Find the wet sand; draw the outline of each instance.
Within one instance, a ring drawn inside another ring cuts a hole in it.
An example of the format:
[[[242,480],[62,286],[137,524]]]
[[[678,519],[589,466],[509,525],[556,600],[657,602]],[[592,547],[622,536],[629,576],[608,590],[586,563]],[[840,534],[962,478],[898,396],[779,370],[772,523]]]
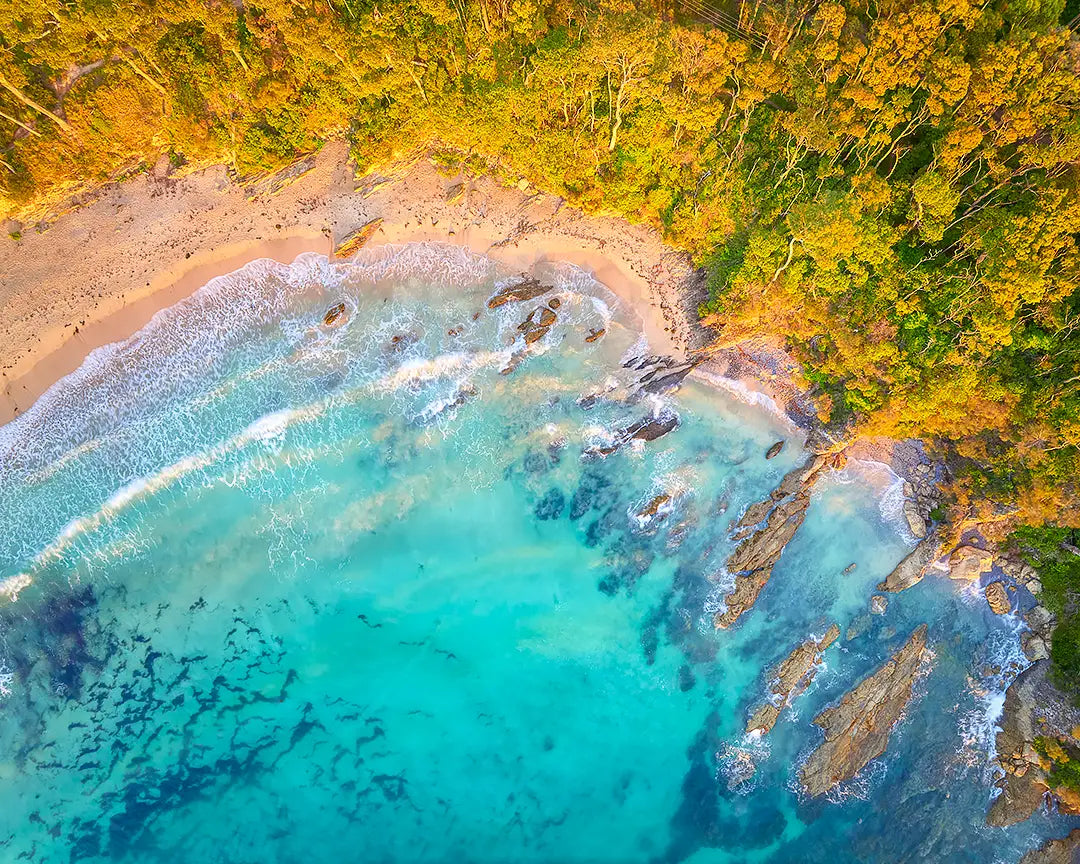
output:
[[[687,256],[666,246],[656,231],[615,218],[587,216],[557,198],[525,187],[503,185],[490,178],[445,177],[424,159],[394,171],[357,180],[343,144],[331,144],[299,167],[244,188],[230,182],[222,168],[211,168],[177,179],[161,164],[147,174],[102,190],[97,199],[41,228],[24,227],[21,240],[0,239],[0,424],[22,413],[55,382],[76,369],[93,349],[126,338],[146,325],[158,310],[171,306],[214,278],[264,257],[287,263],[306,251],[330,255],[340,241],[374,218],[383,220],[368,246],[419,241],[458,243],[525,272],[541,261],[568,261],[588,271],[634,309],[653,351],[680,356],[706,339],[695,319],[701,281]]]

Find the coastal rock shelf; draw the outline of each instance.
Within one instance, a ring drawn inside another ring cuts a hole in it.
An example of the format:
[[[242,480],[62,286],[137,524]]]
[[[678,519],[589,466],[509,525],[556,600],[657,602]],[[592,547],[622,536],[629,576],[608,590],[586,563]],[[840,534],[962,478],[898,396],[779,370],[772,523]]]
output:
[[[827,792],[839,783],[853,778],[872,760],[883,754],[887,748],[892,729],[911,699],[914,683],[923,660],[927,634],[926,625],[921,625],[887,663],[845,695],[837,705],[821,712],[813,721],[825,731],[825,740],[811,755],[800,772],[800,778],[809,795],[816,797]]]
[[[726,629],[736,622],[754,603],[771,576],[773,567],[804,520],[810,503],[812,487],[823,468],[830,464],[827,458],[818,456],[805,465],[789,472],[768,498],[749,507],[736,527],[744,531],[764,521],[765,525],[742,540],[726,564],[728,572],[735,575],[735,588],[723,598],[727,609],[714,615],[714,626],[718,629]]]
[[[771,683],[769,700],[757,708],[747,723],[746,732],[766,734],[773,728],[782,710],[795,698],[807,689],[814,679],[823,653],[839,636],[839,627],[834,623],[820,639],[812,637],[801,644],[776,669],[776,676]]]

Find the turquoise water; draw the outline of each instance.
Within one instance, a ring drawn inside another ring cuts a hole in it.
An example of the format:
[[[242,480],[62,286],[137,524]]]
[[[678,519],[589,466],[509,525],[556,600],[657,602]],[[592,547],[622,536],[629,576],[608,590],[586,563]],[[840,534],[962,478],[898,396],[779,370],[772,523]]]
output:
[[[626,402],[631,373],[621,364],[644,350],[637,328],[605,289],[574,268],[552,265],[538,275],[557,286],[559,321],[510,374],[499,374],[522,343],[516,326],[536,302],[487,310],[485,300],[511,274],[455,248],[426,245],[376,251],[349,265],[304,255],[290,268],[261,261],[209,285],[125,343],[100,350],[20,419],[0,429],[0,685],[0,849],[3,861],[194,862],[392,861],[1009,862],[1067,823],[1045,817],[1003,832],[982,827],[990,795],[991,720],[1006,673],[987,668],[1020,658],[1013,623],[992,617],[979,597],[933,577],[891,601],[885,616],[865,616],[872,589],[910,546],[897,517],[897,482],[880,467],[852,465],[827,477],[756,606],[733,631],[714,633],[710,620],[723,594],[730,522],[806,456],[784,420],[689,380],[677,395]],[[924,620],[934,657],[886,756],[826,800],[805,800],[797,786],[798,765],[821,738],[811,718],[883,661]],[[764,741],[744,739],[745,720],[766,689],[766,669],[831,622],[864,631],[827,651],[825,670]],[[674,433],[601,459],[582,455],[634,421],[666,410],[681,418]],[[648,520],[634,514],[661,491],[673,495],[670,511]],[[322,313],[343,301],[346,323],[323,328]],[[790,445],[772,462],[762,454],[780,436]]]

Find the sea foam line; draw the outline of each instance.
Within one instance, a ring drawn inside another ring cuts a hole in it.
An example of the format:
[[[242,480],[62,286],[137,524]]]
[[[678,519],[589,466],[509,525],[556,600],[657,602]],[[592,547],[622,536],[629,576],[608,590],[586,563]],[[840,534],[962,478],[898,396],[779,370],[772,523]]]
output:
[[[321,415],[327,407],[328,399],[297,409],[288,409],[267,414],[255,420],[240,433],[203,452],[186,456],[148,477],[134,479],[114,492],[97,511],[92,514],[71,520],[61,531],[54,541],[35,557],[29,570],[36,571],[59,558],[79,537],[100,527],[139,500],[161,491],[187,476],[211,466],[228,455],[254,443],[269,444],[282,436],[287,428],[299,422],[309,421]],[[0,592],[14,602],[20,592],[32,584],[33,576],[24,572],[0,581]]]

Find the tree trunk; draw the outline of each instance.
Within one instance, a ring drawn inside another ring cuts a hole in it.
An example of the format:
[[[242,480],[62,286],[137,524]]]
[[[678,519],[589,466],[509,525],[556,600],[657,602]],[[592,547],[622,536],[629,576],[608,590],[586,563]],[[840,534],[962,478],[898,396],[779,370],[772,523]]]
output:
[[[0,76],[0,85],[9,91],[21,102],[28,107],[38,112],[54,121],[63,131],[69,134],[74,134],[72,129],[68,123],[60,117],[42,106],[24,94],[10,83],[2,76]]]

